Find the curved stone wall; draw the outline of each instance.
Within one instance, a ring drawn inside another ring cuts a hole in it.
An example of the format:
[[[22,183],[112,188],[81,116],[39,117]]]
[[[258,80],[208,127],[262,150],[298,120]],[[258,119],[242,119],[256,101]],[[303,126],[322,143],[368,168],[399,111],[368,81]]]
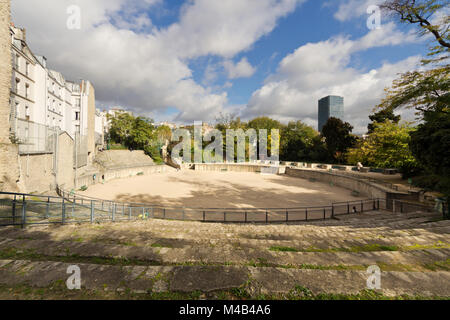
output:
[[[93,171],[83,175],[77,178],[77,183],[76,188],[79,188],[83,186],[87,186],[88,187],[99,183],[106,182],[117,179],[129,178],[135,176],[155,174],[167,172],[168,168],[166,165],[151,165],[149,166],[143,166],[121,167],[109,168],[103,171]],[[67,188],[70,186],[63,186],[62,184],[61,189]]]
[[[302,163],[281,162],[281,166],[271,165],[258,161],[258,163],[229,164],[225,163],[219,164],[200,164],[184,165],[183,168],[188,169],[194,169],[200,171],[220,171],[225,172],[229,171],[236,172],[247,172],[275,174],[285,174],[292,177],[296,177],[309,180],[313,179],[317,181],[333,185],[353,191],[357,191],[362,196],[366,196],[375,199],[386,199],[388,208],[392,208],[392,200],[396,199],[409,200],[419,200],[419,195],[415,193],[408,193],[396,191],[367,179],[354,177],[347,175],[326,171],[319,165],[307,169]],[[289,164],[289,166],[284,165]]]

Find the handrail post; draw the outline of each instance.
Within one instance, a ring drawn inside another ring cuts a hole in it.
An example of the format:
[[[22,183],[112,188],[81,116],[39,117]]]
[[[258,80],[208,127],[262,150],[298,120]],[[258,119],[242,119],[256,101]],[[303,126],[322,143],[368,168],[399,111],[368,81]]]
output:
[[[48,200],[46,206],[46,213],[45,218],[48,219],[49,217],[49,211],[50,201],[50,197],[48,197]]]
[[[305,213],[306,221],[308,221],[308,208],[306,208]]]
[[[326,208],[324,208],[324,215],[323,220],[326,220]]]
[[[26,222],[26,203],[24,199],[22,206],[22,228],[25,228]],[[25,199],[25,198],[26,197],[22,198]]]
[[[348,201],[347,204],[347,214],[350,214],[350,205]]]
[[[207,212],[203,211],[203,222],[206,222],[206,213]]]
[[[248,221],[248,215],[246,210],[245,212],[245,223],[249,222]]]
[[[112,222],[116,221],[115,220],[115,218],[116,208],[117,204],[113,204],[112,217]]]
[[[90,218],[91,224],[94,223],[94,202],[95,201],[91,200],[91,211]]]
[[[334,218],[335,211],[334,208],[334,203],[332,203],[332,216],[330,217]]]
[[[15,215],[16,209],[16,195],[14,195],[14,199],[12,205],[12,217],[13,223],[15,226],[16,218],[16,213]]]
[[[289,213],[287,208],[286,211],[286,222],[289,222]]]
[[[226,222],[226,211],[224,211],[224,222]]]
[[[65,204],[63,200],[62,205],[62,209],[61,207],[62,211],[62,223],[64,226],[65,222],[65,218],[66,220],[65,213]]]
[[[163,208],[163,219],[166,219],[166,208]]]
[[[268,209],[266,209],[266,225],[268,222]]]
[[[129,207],[129,219],[131,222],[132,209],[133,208]]]
[[[361,213],[365,212],[364,211],[363,199],[362,201],[361,199]]]

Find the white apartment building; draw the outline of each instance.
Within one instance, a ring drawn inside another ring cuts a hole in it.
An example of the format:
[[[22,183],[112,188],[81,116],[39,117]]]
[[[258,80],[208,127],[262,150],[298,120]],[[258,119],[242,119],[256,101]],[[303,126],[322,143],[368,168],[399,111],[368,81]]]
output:
[[[35,73],[36,63],[33,55],[25,43],[20,39],[24,37],[22,30],[19,29],[17,33],[12,34],[12,71],[11,94],[11,100],[12,112],[17,119],[30,119],[32,110],[35,103]]]
[[[10,102],[11,112],[12,134],[19,144],[19,151],[22,153],[51,152],[49,137],[55,132],[64,131],[74,138],[77,133],[79,137],[89,136],[93,137],[84,141],[94,141],[94,131],[104,131],[94,127],[95,99],[95,93],[92,84],[88,81],[82,81],[78,83],[67,81],[61,73],[47,68],[47,59],[43,56],[35,56],[26,43],[26,30],[17,28],[12,25],[10,29],[12,45],[12,85]],[[87,152],[91,154],[94,147],[89,147]]]

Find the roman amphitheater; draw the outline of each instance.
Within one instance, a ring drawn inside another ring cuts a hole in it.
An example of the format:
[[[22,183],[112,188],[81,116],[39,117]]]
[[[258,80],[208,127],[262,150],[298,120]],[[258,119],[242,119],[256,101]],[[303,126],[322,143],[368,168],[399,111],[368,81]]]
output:
[[[0,228],[0,298],[50,299],[54,298],[93,299],[250,299],[445,299],[450,296],[449,239],[450,223],[432,208],[418,204],[413,200],[421,195],[398,183],[399,176],[373,172],[359,173],[351,167],[316,164],[259,162],[242,164],[201,164],[183,165],[181,169],[145,163],[123,166],[108,156],[102,165],[103,170],[82,178],[83,185],[76,189],[58,186],[58,194],[35,195],[3,194],[0,205],[1,221],[4,226]],[[67,268],[72,265],[80,266],[82,290],[71,291],[66,288]],[[370,266],[380,269],[380,282],[370,282],[372,274],[366,272]]]

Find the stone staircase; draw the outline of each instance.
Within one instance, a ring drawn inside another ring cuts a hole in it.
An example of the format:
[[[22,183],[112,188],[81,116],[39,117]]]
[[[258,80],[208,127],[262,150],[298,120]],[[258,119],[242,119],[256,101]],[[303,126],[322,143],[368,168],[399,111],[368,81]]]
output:
[[[450,221],[441,220],[440,216],[430,213],[396,214],[381,211],[343,217],[338,220],[273,225],[251,224],[226,224],[157,220],[87,225],[35,226],[23,230],[11,227],[0,229],[0,298],[2,287],[25,285],[31,288],[49,288],[56,282],[65,281],[67,266],[76,264],[82,269],[82,289],[115,292],[131,292],[153,298],[160,293],[172,294],[201,292],[204,297],[215,299],[224,295],[234,298],[264,297],[285,299],[294,296],[298,298],[328,297],[335,294],[357,295],[367,288],[367,266],[376,265],[381,269],[381,288],[377,294],[391,297],[404,295],[426,297],[450,297]],[[300,296],[294,295],[300,289]]]

